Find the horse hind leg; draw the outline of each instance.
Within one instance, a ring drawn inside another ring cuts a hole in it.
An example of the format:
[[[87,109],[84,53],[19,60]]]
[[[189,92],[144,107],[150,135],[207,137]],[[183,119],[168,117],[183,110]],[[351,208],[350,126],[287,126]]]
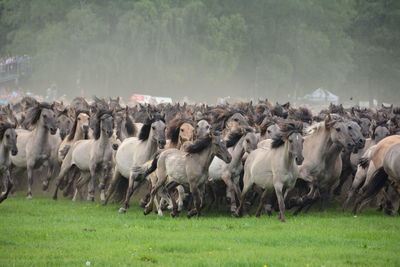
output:
[[[117,185],[119,181],[122,177],[117,168],[114,168],[114,170],[112,178],[107,190],[104,203],[102,204],[107,205],[108,202],[110,198],[114,193]]]
[[[243,209],[245,203],[245,199],[246,195],[249,190],[253,185],[252,183],[245,183],[243,189],[241,193],[240,204],[238,208],[235,213],[232,214],[236,217],[242,217]]]
[[[260,217],[260,216],[262,212],[263,207],[268,195],[268,191],[269,190],[265,189],[262,194],[260,198],[260,200],[256,213],[255,217]]]
[[[190,211],[187,216],[189,218],[190,218],[196,215],[199,217],[200,216],[201,208],[201,199],[199,190],[197,185],[192,185],[194,184],[190,185],[190,190],[192,194],[195,208]]]
[[[5,190],[6,190],[0,197],[0,203],[2,203],[8,196],[13,186],[13,181],[8,170],[7,170],[4,175],[3,178],[6,182],[6,186]]]

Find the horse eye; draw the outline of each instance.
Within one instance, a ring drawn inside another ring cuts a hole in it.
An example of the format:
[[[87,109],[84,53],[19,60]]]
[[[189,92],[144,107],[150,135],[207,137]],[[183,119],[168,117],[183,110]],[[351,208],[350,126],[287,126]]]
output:
[[[44,113],[43,118],[47,118],[47,115],[45,114]]]
[[[209,126],[206,126],[206,129],[209,129]]]
[[[250,142],[250,140],[248,139],[244,140],[247,142]]]
[[[234,121],[237,122],[240,120],[237,118],[235,118]]]
[[[6,138],[10,138],[10,135],[8,134],[7,133]]]
[[[82,120],[80,119],[82,118],[78,118],[78,121]]]
[[[349,128],[347,129],[352,130],[352,127],[350,126],[347,127]]]
[[[269,130],[266,132],[271,133],[271,131]]]
[[[289,140],[290,143],[294,142],[292,141],[294,140]]]
[[[183,130],[185,129],[180,129],[181,132],[185,131]]]
[[[152,129],[155,130],[155,127],[153,125]]]
[[[339,132],[342,130],[340,128],[336,128],[336,131]]]

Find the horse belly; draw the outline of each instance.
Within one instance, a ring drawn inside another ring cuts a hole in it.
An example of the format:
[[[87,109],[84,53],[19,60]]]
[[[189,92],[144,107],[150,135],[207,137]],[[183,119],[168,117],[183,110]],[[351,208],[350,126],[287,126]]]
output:
[[[165,164],[166,164],[167,174],[172,180],[180,184],[188,184],[188,179],[187,179],[185,162],[181,157],[177,157],[173,156],[168,158],[167,157]]]
[[[224,168],[227,164],[224,161],[217,157],[214,157],[214,158],[209,168],[209,179],[210,181],[217,180],[221,180],[222,172]]]
[[[135,149],[135,145],[137,142],[137,138],[128,138],[123,141],[121,145],[117,151],[115,156],[116,166],[118,170],[119,173],[124,177],[129,178],[130,174],[130,171],[132,167],[134,150]]]
[[[85,171],[89,171],[90,167],[90,148],[89,148],[85,145],[80,145],[82,146],[78,146],[74,147],[74,150],[72,156],[72,163],[76,165],[80,170]]]

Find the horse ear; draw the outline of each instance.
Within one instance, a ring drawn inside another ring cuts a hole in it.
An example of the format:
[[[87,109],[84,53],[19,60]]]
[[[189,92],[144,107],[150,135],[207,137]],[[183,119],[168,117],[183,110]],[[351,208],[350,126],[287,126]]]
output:
[[[328,114],[325,118],[324,123],[325,121],[325,126],[327,129],[331,127],[332,125],[332,119],[330,114]]]

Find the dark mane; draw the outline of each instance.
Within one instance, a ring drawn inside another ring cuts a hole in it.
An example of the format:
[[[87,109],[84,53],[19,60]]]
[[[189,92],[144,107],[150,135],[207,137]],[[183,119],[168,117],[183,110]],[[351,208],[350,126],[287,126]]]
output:
[[[57,118],[63,115],[64,115],[68,117],[68,110],[69,109],[65,108],[62,110],[57,112]]]
[[[128,114],[128,112],[126,112],[125,125],[126,130],[128,134],[128,136],[133,137],[136,133],[136,128],[133,122]]]
[[[144,124],[141,129],[140,133],[139,134],[139,140],[145,141],[148,139],[150,132],[152,123],[153,123],[160,120],[164,122],[165,123],[164,119],[163,118],[160,114],[155,114],[152,119],[148,118],[147,118]]]
[[[264,136],[269,126],[276,124],[278,121],[277,117],[265,117],[263,121],[260,126],[260,132],[261,136]]]
[[[300,122],[295,121],[291,121],[289,122],[284,122],[277,124],[279,125],[280,133],[273,137],[273,140],[271,146],[273,148],[277,148],[283,145],[286,142],[282,139],[287,139],[291,134],[296,133],[302,133],[303,129],[303,124]]]
[[[38,103],[38,104],[28,109],[24,122],[23,121],[24,126],[28,127],[31,126],[35,126],[38,121],[40,118],[41,113],[43,109],[46,109],[53,110],[52,106],[48,103],[44,102],[40,103]]]
[[[394,107],[392,111],[394,113],[392,114],[400,115],[400,107]]]
[[[6,130],[11,128],[15,128],[15,125],[12,124],[8,122],[4,121],[0,121],[0,140],[2,140],[4,136],[4,134]]]
[[[67,138],[68,141],[70,141],[74,139],[77,127],[78,120],[78,116],[82,113],[84,113],[88,115],[89,117],[90,115],[90,113],[88,111],[84,110],[77,110],[76,112],[74,121],[73,126],[70,133]],[[87,136],[85,136],[85,139],[87,139]]]
[[[171,140],[171,144],[175,145],[178,143],[180,131],[180,127],[185,123],[191,124],[193,127],[193,123],[194,124],[192,120],[184,119],[183,119],[179,116],[177,116],[177,117],[170,121],[167,130],[167,134],[166,132],[167,139],[169,139]]]
[[[96,140],[98,140],[100,138],[101,132],[101,121],[103,116],[105,115],[112,116],[112,111],[103,109],[96,114],[96,117],[93,122],[94,124],[93,134],[95,139]]]
[[[226,124],[229,119],[235,114],[238,113],[246,117],[246,115],[243,111],[234,109],[233,110],[229,110],[221,108],[215,108],[209,112],[209,115],[211,115],[213,128],[216,129],[222,130],[225,129]]]
[[[231,132],[228,137],[228,139],[226,143],[227,148],[235,146],[244,134],[243,132]]]
[[[193,154],[196,153],[200,153],[204,150],[210,145],[212,141],[212,137],[208,136],[207,137],[198,139],[191,145],[190,145],[186,148],[186,152]]]
[[[299,107],[298,109],[292,108],[289,109],[288,115],[288,119],[300,121],[308,123],[312,122],[313,117],[312,113],[308,108],[304,107]]]

